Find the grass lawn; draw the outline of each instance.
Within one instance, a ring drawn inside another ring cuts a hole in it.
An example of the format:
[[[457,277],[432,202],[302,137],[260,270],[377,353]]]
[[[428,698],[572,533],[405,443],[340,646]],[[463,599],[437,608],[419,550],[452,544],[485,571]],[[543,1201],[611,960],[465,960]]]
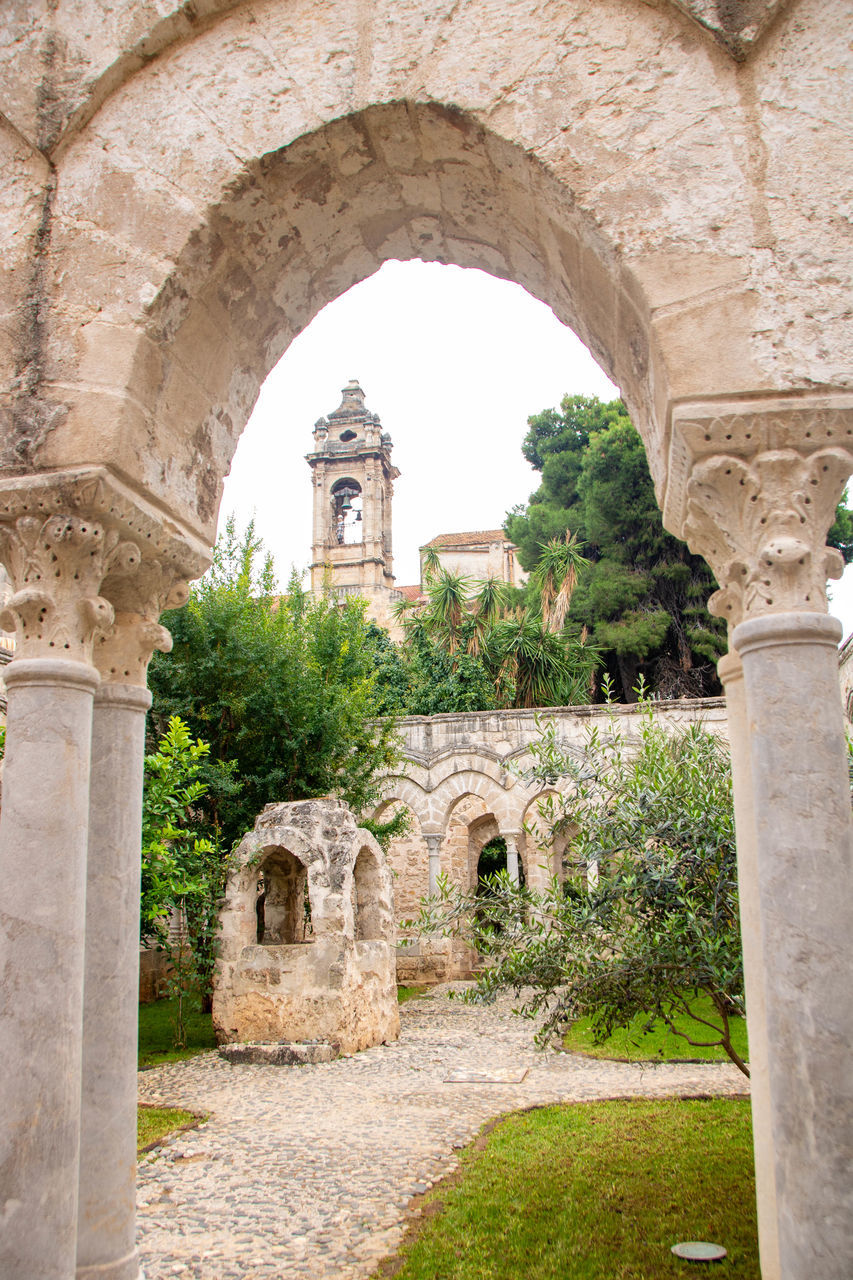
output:
[[[140,1153],[148,1146],[171,1132],[198,1122],[203,1118],[194,1113],[180,1109],[139,1106],[137,1110],[137,1152]]]
[[[191,1007],[185,1018],[187,1034],[187,1048],[183,1050],[174,1050],[174,1000],[163,999],[139,1007],[139,1053],[138,1064],[140,1068],[185,1059],[201,1051],[217,1047],[210,1014],[203,1014],[195,1007]]]
[[[402,1004],[423,995],[429,989],[425,986],[409,986],[401,985],[397,987],[397,995],[398,1003]]]
[[[460,1171],[423,1199],[424,1217],[396,1257],[374,1274],[405,1280],[665,1280],[696,1275],[703,1268],[717,1276],[759,1280],[749,1102],[728,1099],[703,1101],[629,1101],[553,1107],[511,1116],[462,1154]],[[699,1264],[680,1261],[669,1252],[672,1243],[699,1239],[724,1245],[729,1255],[722,1263]]]
[[[642,1034],[645,1017],[639,1014],[628,1028],[616,1031],[608,1040],[598,1045],[593,1043],[591,1024],[588,1018],[578,1020],[566,1034],[563,1043],[565,1048],[600,1058],[613,1058],[633,1060],[693,1058],[727,1061],[727,1056],[721,1048],[702,1048],[691,1045],[684,1039],[671,1033],[663,1023],[657,1023],[649,1033]],[[735,1051],[746,1061],[748,1057],[746,1025],[744,1019],[731,1019],[732,1041]],[[695,1001],[695,1007],[700,1017],[718,1018],[709,997],[703,997]],[[676,1021],[694,1038],[703,1039],[702,1027],[683,1016]]]

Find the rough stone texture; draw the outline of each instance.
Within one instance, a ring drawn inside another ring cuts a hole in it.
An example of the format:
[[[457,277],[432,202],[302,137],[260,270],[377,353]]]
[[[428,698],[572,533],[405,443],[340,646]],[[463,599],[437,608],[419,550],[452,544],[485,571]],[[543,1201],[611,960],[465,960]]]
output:
[[[294,1067],[228,1066],[213,1053],[140,1074],[140,1097],[147,1103],[185,1106],[211,1115],[201,1128],[181,1135],[143,1161],[139,1176],[139,1245],[147,1280],[282,1280],[366,1280],[380,1259],[396,1249],[412,1216],[412,1199],[457,1167],[457,1151],[475,1138],[482,1124],[510,1110],[556,1102],[588,1102],[599,1098],[742,1094],[749,1082],[729,1064],[636,1064],[605,1062],[533,1047],[533,1024],[511,1013],[512,999],[504,997],[494,1008],[471,1007],[447,998],[446,990],[402,1005],[400,1040],[327,1065]],[[522,1084],[445,1083],[451,1072],[519,1073],[528,1070]]]
[[[452,3],[276,0],[234,8],[208,0],[189,11],[124,1],[104,11],[95,0],[32,9],[20,3],[4,12],[3,139],[17,179],[3,195],[10,247],[8,284],[9,462],[53,467],[98,458],[160,499],[187,525],[209,536],[215,524],[219,485],[261,379],[299,329],[330,299],[390,257],[429,257],[482,268],[519,280],[579,332],[621,387],[644,438],[660,493],[666,485],[670,403],[686,398],[849,385],[849,238],[835,197],[851,164],[839,85],[850,67],[845,0],[737,6],[750,25],[716,15],[704,0],[652,5],[631,0],[583,0],[533,11],[523,0]],[[750,44],[743,67],[715,45],[701,24]]]
[[[219,1056],[232,1065],[261,1065],[290,1066],[332,1062],[339,1054],[337,1046],[318,1041],[313,1043],[307,1042],[299,1042],[230,1044],[219,1046]]]
[[[335,1043],[345,1055],[395,1038],[399,1031],[394,964],[394,933],[391,876],[380,847],[368,832],[358,829],[349,808],[334,799],[267,805],[237,850],[221,915],[221,944],[214,985],[213,1020],[218,1039],[224,1043],[282,1040],[320,1040]],[[265,886],[261,930],[258,886],[261,876]],[[304,909],[310,903],[310,922]]]
[[[396,959],[397,982],[402,985],[435,985],[469,978],[477,971],[479,959],[477,953],[460,939],[436,937],[415,937],[403,939],[397,946]]]

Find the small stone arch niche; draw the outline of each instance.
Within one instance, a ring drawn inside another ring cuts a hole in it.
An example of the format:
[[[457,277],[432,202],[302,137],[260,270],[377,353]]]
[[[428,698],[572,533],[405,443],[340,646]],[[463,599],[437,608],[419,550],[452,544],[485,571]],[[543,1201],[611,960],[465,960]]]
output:
[[[220,949],[214,982],[213,1021],[220,1044],[322,1041],[347,1054],[399,1036],[396,978],[392,878],[381,847],[366,830],[358,828],[349,808],[335,799],[327,798],[266,806],[236,851],[220,916]]]

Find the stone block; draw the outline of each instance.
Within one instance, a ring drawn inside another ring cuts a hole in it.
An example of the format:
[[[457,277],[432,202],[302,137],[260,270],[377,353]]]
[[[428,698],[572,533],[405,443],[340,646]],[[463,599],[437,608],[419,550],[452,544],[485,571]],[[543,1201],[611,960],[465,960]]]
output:
[[[224,1045],[219,1048],[219,1056],[233,1065],[263,1065],[286,1066],[305,1065],[331,1062],[340,1055],[339,1046],[321,1041],[304,1041],[300,1042],[287,1042],[232,1044]]]

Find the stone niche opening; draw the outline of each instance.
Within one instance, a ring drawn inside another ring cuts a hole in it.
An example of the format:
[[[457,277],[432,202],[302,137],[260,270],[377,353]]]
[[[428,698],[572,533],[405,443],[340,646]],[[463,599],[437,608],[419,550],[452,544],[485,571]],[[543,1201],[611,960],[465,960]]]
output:
[[[345,1054],[397,1038],[400,1030],[396,993],[395,940],[391,874],[380,846],[368,832],[359,828],[348,807],[334,799],[322,799],[266,806],[236,851],[220,916],[220,949],[214,981],[213,1022],[220,1045],[323,1041]]]
[[[380,905],[382,898],[382,868],[372,849],[364,845],[360,850],[354,864],[352,886],[352,907],[354,922],[355,937],[357,941],[369,941],[383,938],[383,925]]]
[[[281,847],[268,850],[260,869],[256,907],[257,929],[257,943],[265,946],[298,944],[309,940],[311,917],[307,880],[307,867],[291,852]]]

